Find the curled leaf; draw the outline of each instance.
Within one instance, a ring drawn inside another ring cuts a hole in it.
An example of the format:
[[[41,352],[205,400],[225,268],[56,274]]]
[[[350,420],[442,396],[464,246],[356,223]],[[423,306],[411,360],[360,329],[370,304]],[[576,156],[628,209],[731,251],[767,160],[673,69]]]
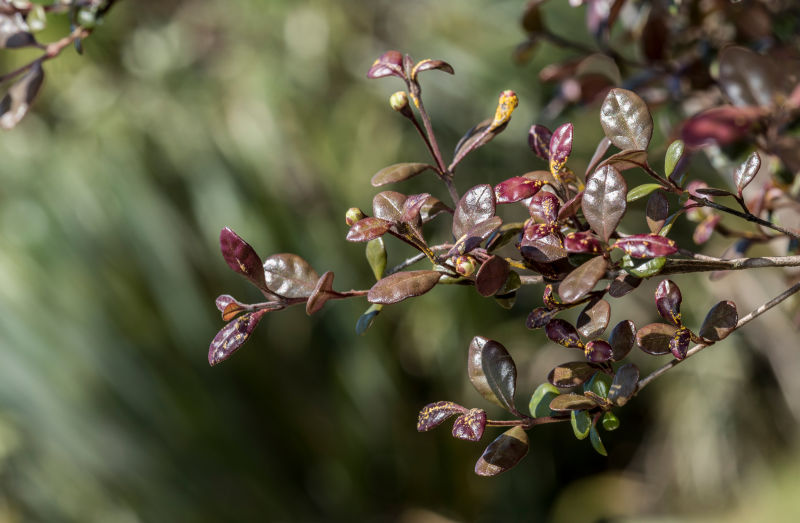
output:
[[[687,352],[691,341],[691,331],[685,327],[680,327],[675,333],[669,344],[669,348],[675,358],[679,360],[683,360],[687,356]]]
[[[454,74],[454,70],[450,64],[441,60],[425,59],[417,63],[412,70],[411,77],[414,81],[420,72],[431,70],[440,70],[452,75]]]
[[[366,74],[368,78],[373,79],[389,76],[396,76],[401,78],[405,77],[403,70],[403,56],[399,51],[391,50],[386,52],[376,59]]]
[[[325,304],[329,300],[340,295],[334,291],[332,285],[334,274],[332,271],[328,271],[321,276],[306,303],[306,314],[311,315],[320,310]]]
[[[576,326],[579,333],[586,339],[593,339],[599,336],[604,332],[608,325],[610,317],[611,307],[608,301],[601,299],[594,299],[588,303],[586,307],[582,310],[577,319]]]
[[[557,220],[558,212],[560,208],[560,203],[557,196],[552,193],[544,191],[540,191],[532,197],[529,206],[529,211],[532,216],[547,224],[553,224]]]
[[[458,414],[462,414],[468,412],[465,407],[449,401],[439,401],[425,406],[420,410],[416,429],[420,432],[428,431],[438,426],[451,417]]]

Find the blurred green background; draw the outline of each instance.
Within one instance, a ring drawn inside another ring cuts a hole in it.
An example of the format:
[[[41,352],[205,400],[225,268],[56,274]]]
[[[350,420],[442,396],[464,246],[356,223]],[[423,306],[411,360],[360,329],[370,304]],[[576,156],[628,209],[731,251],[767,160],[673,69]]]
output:
[[[544,45],[526,67],[514,66],[510,53],[522,37],[518,22],[524,1],[263,1],[121,1],[86,44],[83,58],[71,50],[46,65],[46,82],[30,116],[0,140],[0,520],[109,522],[194,521],[475,521],[748,520],[800,514],[797,421],[800,414],[797,343],[784,311],[776,310],[729,341],[670,373],[620,413],[622,428],[604,436],[610,458],[599,457],[564,424],[531,430],[532,451],[516,469],[495,479],[477,478],[471,470],[483,447],[452,439],[447,428],[421,435],[414,430],[418,408],[443,398],[486,408],[466,377],[466,346],[475,334],[496,338],[508,347],[520,367],[519,402],[526,405],[530,393],[565,352],[524,327],[524,317],[540,300],[538,288],[527,289],[510,314],[468,288],[446,288],[383,312],[366,336],[355,336],[354,323],[368,305],[358,300],[332,303],[312,319],[300,307],[266,317],[248,344],[229,361],[212,369],[206,361],[207,346],[222,324],[213,300],[225,292],[245,301],[259,300],[259,292],[227,268],[218,250],[218,230],[229,225],[263,255],[295,251],[320,271],[335,270],[337,288],[367,288],[372,282],[361,244],[345,243],[344,211],[351,206],[371,207],[370,176],[389,163],[426,160],[426,151],[405,121],[388,108],[388,96],[402,86],[395,80],[368,81],[364,76],[374,58],[389,48],[450,62],[457,74],[425,73],[423,93],[445,151],[473,124],[493,114],[499,91],[515,89],[522,102],[506,132],[465,161],[458,174],[460,190],[476,183],[493,183],[544,166],[527,150],[526,133],[549,94],[537,81],[537,71],[567,53]],[[731,296],[746,311],[780,288],[779,274],[765,272],[717,281],[684,278],[685,315],[698,326],[710,304]],[[576,123],[575,167],[584,167],[602,133],[595,108],[559,117]],[[613,320],[655,321],[651,283],[614,308]],[[545,14],[554,30],[577,37],[584,13],[552,1]],[[401,191],[447,194],[430,175],[399,186]],[[32,55],[5,52],[2,60],[6,70]],[[389,240],[390,264],[411,251]],[[42,40],[62,35],[66,28],[53,19]],[[660,363],[635,355],[644,370]],[[447,231],[433,229],[431,235],[447,241]]]

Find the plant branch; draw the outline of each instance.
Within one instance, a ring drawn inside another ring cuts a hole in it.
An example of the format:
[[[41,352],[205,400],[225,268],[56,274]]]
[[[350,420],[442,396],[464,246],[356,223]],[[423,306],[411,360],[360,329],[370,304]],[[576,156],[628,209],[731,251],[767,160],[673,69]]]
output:
[[[690,199],[704,206],[710,207],[715,209],[738,217],[757,224],[777,231],[783,234],[796,239],[800,239],[800,234],[789,230],[762,219],[750,213],[744,213],[714,202],[706,198],[689,195]]]
[[[0,83],[4,82],[17,76],[23,73],[38,63],[57,57],[62,51],[76,40],[85,38],[92,32],[89,28],[76,27],[70,34],[55,42],[43,46],[44,54],[28,63],[10,72],[0,76]]]
[[[760,306],[739,320],[733,330],[737,330],[759,316],[782,302],[800,290],[800,283],[797,283],[779,295]],[[686,357],[682,360],[674,359],[639,381],[637,385],[636,395],[638,394],[643,388],[681,362],[699,352],[711,344],[698,344],[687,351]]]

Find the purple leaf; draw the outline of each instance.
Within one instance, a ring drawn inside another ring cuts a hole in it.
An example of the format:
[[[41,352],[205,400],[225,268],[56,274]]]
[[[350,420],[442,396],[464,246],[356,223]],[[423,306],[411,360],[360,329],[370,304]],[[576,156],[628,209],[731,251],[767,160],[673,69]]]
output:
[[[596,363],[601,363],[609,360],[612,356],[612,348],[606,341],[600,340],[595,340],[587,343],[584,350],[587,360]]]
[[[691,340],[691,331],[685,327],[680,327],[675,333],[669,343],[670,350],[675,358],[679,360],[683,360],[687,354]]]
[[[535,124],[530,129],[528,137],[529,145],[532,151],[540,158],[549,162],[550,158],[550,144],[552,133],[547,127]]]
[[[741,196],[743,190],[752,180],[758,172],[761,166],[761,160],[759,155],[757,152],[753,152],[734,172],[734,181],[737,187],[739,196]]]
[[[451,65],[441,60],[425,59],[416,64],[412,71],[411,78],[415,79],[417,75],[421,72],[429,70],[440,70],[450,74],[454,74],[454,71]]]
[[[593,173],[587,181],[581,206],[585,217],[592,228],[603,240],[607,242],[625,213],[627,204],[626,200],[627,190],[627,184],[621,174],[613,166],[605,166]]]
[[[635,326],[633,322],[629,320],[622,320],[612,330],[609,336],[608,341],[612,348],[612,361],[622,361],[631,351],[635,342],[636,332]]]
[[[571,232],[566,235],[564,241],[564,248],[570,253],[584,253],[597,254],[602,252],[602,244],[594,235],[588,232]]]
[[[678,327],[682,324],[680,308],[682,297],[679,287],[673,282],[667,279],[660,282],[655,292],[655,301],[659,314],[668,322]]]
[[[220,246],[223,257],[230,268],[236,272],[243,275],[255,285],[263,290],[267,289],[264,272],[261,259],[252,247],[227,226],[220,231]]]
[[[572,151],[573,133],[573,125],[569,122],[558,127],[552,134],[549,149],[550,154],[549,163],[551,173],[556,176],[567,162],[568,158]]]
[[[653,234],[641,234],[630,236],[617,240],[613,246],[623,250],[634,258],[649,258],[665,256],[676,253],[677,249],[673,240],[665,237]]]
[[[607,327],[610,319],[611,307],[608,301],[601,299],[594,299],[588,303],[578,316],[576,323],[577,330],[585,339],[593,339],[601,335]]]
[[[584,346],[576,329],[571,324],[564,320],[560,319],[554,319],[545,326],[545,335],[552,341],[568,348],[579,348],[583,350]]]
[[[487,420],[487,416],[485,410],[474,408],[458,417],[455,421],[452,430],[452,435],[456,438],[469,441],[477,442],[482,438]]]
[[[388,231],[392,225],[391,222],[375,217],[368,217],[360,220],[353,225],[348,232],[346,239],[352,242],[366,242],[380,237]]]
[[[433,167],[423,163],[398,163],[382,169],[372,177],[371,182],[372,186],[377,187],[388,184],[406,180],[416,176]]]
[[[403,57],[401,53],[394,50],[389,50],[382,55],[372,64],[366,76],[371,79],[380,78],[388,76],[396,76],[401,78],[405,77],[403,70]]]
[[[420,432],[428,431],[436,427],[454,415],[462,414],[468,411],[465,407],[449,401],[439,401],[425,406],[420,410],[416,429]]]
[[[504,258],[493,255],[482,264],[476,275],[475,282],[476,289],[478,293],[485,297],[492,296],[502,289],[508,277],[510,270],[509,264]]]
[[[764,114],[764,109],[757,107],[744,107],[724,106],[710,109],[694,116],[684,122],[681,132],[681,137],[686,146],[691,149],[696,149],[714,143],[723,146],[742,140],[749,132],[754,125]]]
[[[229,295],[220,295],[215,302],[216,307],[222,314],[223,321],[229,321],[245,310],[246,305]]]
[[[568,276],[563,280],[559,286],[559,296],[564,303],[575,303],[581,299],[594,289],[595,285],[605,276],[608,267],[606,259],[602,256],[595,256],[570,272]]]
[[[527,454],[529,446],[527,435],[525,431],[520,427],[516,426],[508,430],[502,434],[491,443],[487,447],[475,466],[475,473],[480,476],[495,476],[512,468]]]
[[[517,372],[513,359],[501,343],[477,335],[470,343],[468,355],[468,374],[471,382],[478,392],[486,399],[516,414],[517,412],[514,402]]]
[[[530,197],[538,193],[544,183],[540,180],[534,180],[520,176],[516,176],[506,180],[495,186],[495,198],[497,204],[513,203]]]
[[[476,225],[493,217],[495,213],[495,198],[493,188],[487,184],[483,184],[471,188],[462,196],[455,210],[453,221],[452,230],[454,238],[459,238],[465,234]]]
[[[375,283],[368,293],[368,299],[369,303],[390,304],[397,303],[411,297],[419,296],[428,292],[438,283],[441,273],[430,270],[419,270],[417,271],[399,272],[386,277]]]
[[[699,333],[701,337],[714,342],[719,341],[727,337],[736,327],[738,323],[738,313],[735,303],[731,301],[721,301],[714,306],[708,313],[702,325]]]
[[[317,284],[320,277],[307,261],[297,255],[289,253],[283,253],[270,256],[265,259],[263,266],[266,285],[271,292],[286,298],[306,298],[310,296]]]
[[[229,323],[219,331],[211,343],[209,348],[208,359],[209,364],[213,366],[227,359],[246,342],[260,321],[263,316],[269,310],[260,310],[243,314]]]
[[[526,326],[530,329],[536,329],[544,327],[548,324],[559,311],[555,309],[549,309],[542,307],[540,307],[533,310],[528,316],[526,320]]]
[[[404,203],[403,209],[403,213],[400,220],[405,223],[414,224],[420,222],[420,211],[427,201],[432,196],[428,193],[424,193],[422,194],[417,194],[408,196]]]
[[[331,271],[327,271],[320,278],[306,303],[306,314],[311,315],[320,310],[325,304],[329,300],[338,296],[338,294],[333,289],[332,285],[334,278],[334,273]]]
[[[393,191],[384,191],[375,195],[373,199],[373,213],[375,217],[388,221],[394,224],[401,222],[403,214],[404,206],[407,196],[403,194]]]
[[[532,197],[529,206],[529,211],[532,216],[548,224],[554,224],[557,219],[560,206],[560,202],[557,196],[552,193],[544,191],[541,191]]]
[[[670,353],[670,343],[678,329],[673,325],[662,323],[651,323],[639,329],[636,335],[636,343],[644,352],[654,355],[661,355]]]
[[[647,150],[653,131],[653,121],[646,104],[640,97],[631,91],[619,88],[614,88],[609,91],[601,107],[601,125],[606,135],[613,144],[622,150]]]

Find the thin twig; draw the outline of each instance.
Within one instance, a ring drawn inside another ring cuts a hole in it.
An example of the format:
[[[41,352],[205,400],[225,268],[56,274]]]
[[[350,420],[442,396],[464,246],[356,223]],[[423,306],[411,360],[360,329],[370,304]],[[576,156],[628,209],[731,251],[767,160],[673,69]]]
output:
[[[777,305],[799,291],[800,291],[800,283],[797,283],[779,295],[758,307],[742,318],[738,321],[734,330],[738,329]],[[674,359],[639,381],[637,385],[637,394],[647,385],[677,365],[710,345],[704,344],[698,344],[687,351],[686,357],[682,360]]]
[[[777,231],[796,239],[800,239],[800,234],[781,227],[752,214],[741,212],[717,203],[705,198],[690,195],[689,198],[698,203],[738,217],[757,224]]]

